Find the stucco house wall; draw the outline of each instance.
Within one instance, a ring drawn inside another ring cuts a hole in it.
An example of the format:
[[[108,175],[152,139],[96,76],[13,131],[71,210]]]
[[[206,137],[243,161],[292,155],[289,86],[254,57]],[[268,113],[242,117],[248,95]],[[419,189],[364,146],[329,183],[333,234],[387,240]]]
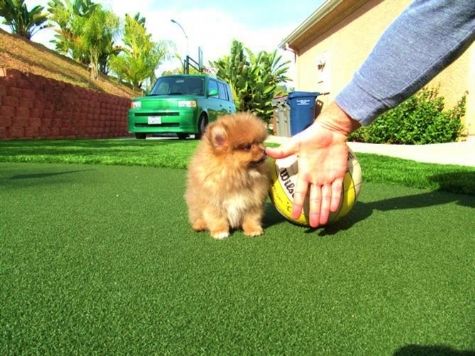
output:
[[[336,95],[346,84],[371,51],[379,38],[384,31],[399,14],[410,4],[411,0],[327,0],[303,23],[281,43],[281,47],[286,48],[295,52],[297,77],[295,82],[297,90],[326,92],[331,94],[320,98],[325,103],[333,99]],[[475,44],[471,45],[463,55],[432,80],[428,86],[440,86],[440,95],[445,96],[447,107],[452,107],[467,91],[467,110],[464,120],[464,124],[469,135],[475,138]],[[394,69],[394,71],[403,71],[403,67]]]

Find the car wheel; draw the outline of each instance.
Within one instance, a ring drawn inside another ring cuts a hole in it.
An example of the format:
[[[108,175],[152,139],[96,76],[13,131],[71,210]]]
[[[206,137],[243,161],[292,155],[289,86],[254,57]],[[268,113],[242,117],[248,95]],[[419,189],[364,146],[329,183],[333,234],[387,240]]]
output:
[[[203,135],[208,124],[208,120],[205,114],[202,114],[199,119],[198,124],[198,132],[195,136],[196,139],[201,139],[202,135]]]
[[[144,133],[135,133],[136,140],[137,139],[144,139],[146,138],[146,134]]]
[[[177,137],[181,140],[182,140],[186,139],[189,135],[185,133],[177,133]]]

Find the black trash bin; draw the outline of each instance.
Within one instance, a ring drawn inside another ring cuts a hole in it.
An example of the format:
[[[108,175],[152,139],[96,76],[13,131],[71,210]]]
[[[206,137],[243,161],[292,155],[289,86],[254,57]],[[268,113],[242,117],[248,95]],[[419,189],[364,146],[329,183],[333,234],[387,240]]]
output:
[[[288,94],[288,101],[290,108],[290,130],[292,136],[302,131],[312,124],[315,118],[315,110],[316,98],[321,94],[317,92],[313,92],[295,91]]]

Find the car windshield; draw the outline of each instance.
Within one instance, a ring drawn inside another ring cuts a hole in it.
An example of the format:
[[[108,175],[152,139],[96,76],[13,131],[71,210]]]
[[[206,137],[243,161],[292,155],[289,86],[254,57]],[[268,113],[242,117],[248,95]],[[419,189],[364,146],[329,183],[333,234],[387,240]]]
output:
[[[166,95],[191,95],[204,96],[204,78],[200,77],[172,76],[174,77],[163,77],[158,79],[149,95],[155,96]]]

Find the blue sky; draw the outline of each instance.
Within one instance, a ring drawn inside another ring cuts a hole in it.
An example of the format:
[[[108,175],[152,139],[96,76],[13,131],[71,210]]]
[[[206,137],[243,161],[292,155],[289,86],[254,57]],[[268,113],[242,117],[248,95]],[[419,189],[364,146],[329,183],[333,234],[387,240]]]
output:
[[[173,1],[168,5],[164,5],[157,2],[152,5],[154,10],[167,9],[173,9],[177,11],[185,11],[193,9],[213,8],[232,15],[239,19],[241,23],[254,28],[270,27],[295,25],[302,21],[314,11],[322,1],[310,0],[300,0],[297,5],[295,1],[271,0],[247,0],[227,1],[205,0],[198,1],[194,0],[180,0]]]
[[[172,0],[168,1],[146,0],[125,1],[121,0],[95,0],[122,18],[126,13],[133,14],[139,12],[146,17],[147,28],[156,41],[161,40],[169,41],[175,44],[177,52],[183,55],[187,52],[193,57],[197,57],[198,45],[203,49],[205,62],[216,59],[228,53],[232,39],[240,40],[253,51],[265,50],[269,51],[275,49],[279,43],[318,8],[324,0],[301,0],[297,1],[281,0],[238,0],[234,1],[200,0]],[[53,30],[46,30],[38,33],[32,40],[51,46],[49,42],[53,37]],[[48,0],[25,0],[28,7],[35,5],[47,6]],[[178,61],[164,63],[160,70],[164,70],[179,65]],[[188,37],[188,41],[178,26],[169,20],[174,19],[181,24]],[[284,53],[287,58],[291,58],[291,53]]]

